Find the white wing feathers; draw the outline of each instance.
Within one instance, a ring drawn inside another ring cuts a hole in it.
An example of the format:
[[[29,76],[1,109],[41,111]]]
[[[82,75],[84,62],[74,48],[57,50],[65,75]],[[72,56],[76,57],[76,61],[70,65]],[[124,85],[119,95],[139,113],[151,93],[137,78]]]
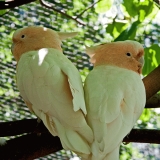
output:
[[[17,72],[17,79],[21,79],[20,76],[22,77],[23,75],[23,80],[26,81],[26,79],[30,79],[25,85],[22,86],[27,88],[25,89],[30,91],[28,87],[28,85],[30,86],[29,82],[33,82],[31,79],[34,75],[36,82],[34,83],[37,87],[42,85],[45,84],[44,79],[40,78],[45,76],[44,75],[48,78],[46,78],[47,84],[53,85],[53,83],[57,83],[57,81],[61,80],[59,76],[63,73],[67,76],[67,77],[72,94],[73,98],[73,101],[74,111],[76,111],[80,109],[86,114],[85,102],[84,101],[83,97],[84,95],[82,87],[82,83],[78,72],[76,68],[74,68],[72,63],[59,51],[54,49],[47,49],[48,51],[44,58],[42,65],[38,65],[40,60],[40,54],[38,54],[38,51],[32,51],[24,54],[19,62]],[[24,94],[25,100],[28,100],[26,96]],[[42,89],[46,89],[45,87],[43,88],[39,88],[40,90]],[[32,72],[31,73],[28,67],[30,67],[30,68]],[[18,83],[18,85],[22,85],[22,83]],[[43,97],[45,96],[41,96],[41,98]],[[49,73],[52,72],[52,74]],[[23,88],[22,87],[18,87],[21,88]],[[48,74],[47,76],[45,75]]]
[[[90,153],[90,148],[88,144],[92,142],[93,138],[93,134],[92,131],[85,121],[84,115],[86,112],[84,97],[83,88],[81,80],[79,73],[73,64],[59,51],[55,49],[51,48],[44,48],[38,51],[31,51],[23,54],[18,64],[17,69],[17,84],[21,94],[23,98],[27,103],[28,107],[41,119],[42,119],[45,125],[52,134],[56,136],[57,135],[60,137],[62,144],[65,149],[69,149],[78,152],[88,154]],[[32,104],[30,108],[28,104]],[[77,139],[77,141],[74,140]]]
[[[44,58],[43,62],[40,66],[38,64],[40,60],[40,56],[37,51],[33,51],[23,54],[18,64],[17,73],[17,81],[19,89],[22,91],[21,93],[26,101],[29,99],[35,100],[31,97],[27,98],[27,97],[25,93],[23,93],[24,89],[28,94],[27,95],[31,95],[29,86],[36,85],[36,89],[41,91],[42,92],[37,91],[37,94],[44,94],[39,97],[43,98],[44,96],[44,99],[38,99],[43,102],[41,103],[46,102],[51,100],[54,95],[50,96],[49,92],[45,89],[49,87],[49,86],[56,85],[56,83],[61,83],[59,82],[64,80],[59,76],[65,75],[68,80],[69,85],[72,92],[73,100],[74,111],[78,111],[80,108],[86,115],[86,111],[85,104],[83,97],[84,95],[83,91],[82,84],[79,73],[77,72],[76,68],[74,68],[72,63],[59,51],[54,49],[47,49],[48,51]],[[57,86],[57,90],[59,90],[59,86]],[[48,98],[46,101],[46,93]],[[22,84],[22,80],[23,78],[23,82]]]
[[[142,112],[145,104],[145,91],[144,86],[140,77],[138,74],[132,71],[125,69],[113,66],[97,66],[91,71],[86,80],[84,88],[85,90],[85,95],[87,111],[87,121],[89,125],[92,129],[94,134],[94,141],[92,145],[92,151],[93,155],[92,160],[96,159],[101,160],[111,160],[105,155],[109,153],[108,157],[112,157],[112,151],[117,152],[115,149],[121,142],[121,141],[130,131]]]
[[[70,67],[74,65],[65,57],[62,57],[64,58],[59,60],[63,61],[63,65],[61,67],[62,71],[68,76],[68,80],[72,94],[73,95],[73,99],[74,111],[78,111],[80,108],[86,116],[87,113],[84,99],[84,98],[82,98],[83,97],[84,97],[84,93],[82,84],[78,71],[77,73],[77,69],[74,67]],[[80,100],[80,96],[81,98]],[[78,84],[80,85],[77,85]]]

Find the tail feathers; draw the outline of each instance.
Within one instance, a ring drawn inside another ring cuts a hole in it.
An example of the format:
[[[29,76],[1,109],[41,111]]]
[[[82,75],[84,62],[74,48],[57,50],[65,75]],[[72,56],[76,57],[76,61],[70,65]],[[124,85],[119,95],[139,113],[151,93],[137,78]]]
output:
[[[91,153],[91,150],[89,145],[86,140],[82,137],[75,131],[68,128],[66,128],[59,123],[59,122],[55,117],[54,120],[52,121],[54,121],[57,132],[62,144],[63,148],[67,150],[70,150],[85,158],[86,157]]]
[[[39,110],[35,108],[34,107],[34,111],[37,116],[38,114],[38,116],[43,122],[46,127],[53,136],[57,136],[57,131],[55,129],[55,125],[50,117],[46,114]]]
[[[120,145],[118,145],[113,151],[107,154],[103,160],[119,160],[119,149]]]
[[[91,160],[119,160],[119,150],[120,144],[113,150],[111,152],[107,153],[107,151],[103,150],[105,151],[100,150],[96,145],[95,142],[93,146],[92,144],[92,156]]]
[[[84,140],[85,138],[89,144],[90,142],[90,145],[93,141],[93,132],[89,126],[88,127],[87,123],[84,125],[86,126],[81,129],[77,131],[83,138],[84,136]]]
[[[102,146],[102,142],[98,143],[100,142],[94,141],[92,144],[91,149],[92,153],[92,157],[91,160],[103,160],[103,157],[105,157],[104,147],[104,143]]]
[[[97,156],[102,153],[102,150],[100,150],[99,145],[96,141],[94,141],[91,147],[92,152],[95,157],[99,157]]]
[[[79,131],[72,130],[69,128],[65,128],[56,118],[47,116],[47,115],[42,112],[39,111],[38,116],[39,114],[40,119],[42,120],[44,124],[52,135],[54,136],[58,136],[60,138],[63,148],[67,150],[70,150],[76,153],[81,156],[85,160],[85,159],[88,160],[88,156],[90,155],[91,151],[91,149],[89,145],[93,140],[93,134],[91,129],[86,125],[88,127]],[[37,110],[36,112],[38,112]]]

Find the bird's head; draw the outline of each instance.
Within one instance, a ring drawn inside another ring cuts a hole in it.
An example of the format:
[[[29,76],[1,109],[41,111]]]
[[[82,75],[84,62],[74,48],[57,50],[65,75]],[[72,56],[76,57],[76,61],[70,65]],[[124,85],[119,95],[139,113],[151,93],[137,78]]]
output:
[[[61,45],[61,41],[67,38],[75,36],[77,33],[78,32],[65,33],[61,32],[57,32],[51,29],[39,26],[29,26],[17,30],[13,35],[12,41],[13,41],[12,47],[11,50],[17,62],[20,58],[22,54],[29,51],[38,50],[42,48],[53,48],[62,51]]]
[[[90,56],[91,59],[89,60],[95,65],[93,66],[104,65],[114,65],[120,67],[129,69],[134,71],[140,74],[142,73],[142,69],[144,64],[144,51],[143,47],[139,42],[128,40],[124,41],[120,41],[102,44],[97,46],[91,47],[86,49],[86,53]]]

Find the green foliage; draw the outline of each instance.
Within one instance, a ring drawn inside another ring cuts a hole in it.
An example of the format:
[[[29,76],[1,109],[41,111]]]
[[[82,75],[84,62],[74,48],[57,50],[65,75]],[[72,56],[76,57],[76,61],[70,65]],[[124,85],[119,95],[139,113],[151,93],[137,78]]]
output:
[[[160,48],[158,44],[153,44],[151,47],[145,48],[145,66],[143,70],[143,75],[147,75],[149,73],[154,69],[160,64],[160,53],[159,55]]]
[[[130,27],[129,27],[125,30],[122,32],[121,33],[115,40],[116,41],[123,41],[128,39],[129,40],[134,40],[137,30],[138,26],[140,23],[140,21],[138,20],[134,22],[133,22]]]
[[[0,10],[0,16],[4,15],[8,10],[6,9],[2,10]],[[0,0],[2,2],[6,1],[4,0]]]
[[[8,10],[0,10],[0,16],[4,15],[7,11]]]
[[[99,13],[103,13],[110,9],[113,3],[113,0],[101,0],[97,5],[95,9],[96,12]]]
[[[126,145],[122,144],[120,148],[120,160],[131,160],[131,157],[136,157],[136,160],[140,159],[143,160],[142,157],[143,159],[143,155],[139,153],[138,149],[137,148],[133,148],[131,144],[132,143],[130,143]]]
[[[126,12],[132,17],[134,18],[138,16],[139,21],[141,22],[148,16],[152,13],[153,9],[155,9],[155,5],[153,1],[151,0],[145,0],[141,1],[137,0],[130,1],[130,2],[129,4],[127,0],[124,0],[123,3],[123,7],[124,7]]]

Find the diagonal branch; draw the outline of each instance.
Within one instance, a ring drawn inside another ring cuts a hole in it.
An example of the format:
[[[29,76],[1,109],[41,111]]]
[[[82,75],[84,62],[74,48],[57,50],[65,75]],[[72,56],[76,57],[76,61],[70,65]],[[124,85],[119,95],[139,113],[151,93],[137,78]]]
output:
[[[84,26],[87,24],[85,24],[82,22],[81,22],[75,18],[63,12],[62,11],[55,8],[50,4],[46,2],[43,0],[39,0],[40,4],[45,7],[49,9],[51,9],[57,12],[58,13],[59,13],[70,19],[74,20],[75,21],[79,24]]]
[[[90,9],[96,4],[100,2],[102,0],[97,0],[99,1],[95,2],[90,6],[83,11],[78,15],[77,15],[75,19],[76,19],[82,16],[86,11]]]
[[[143,81],[146,91],[146,99],[148,100],[150,98],[160,90],[160,81],[159,83],[160,75],[160,65],[156,68],[150,73],[145,77],[144,76]]]

